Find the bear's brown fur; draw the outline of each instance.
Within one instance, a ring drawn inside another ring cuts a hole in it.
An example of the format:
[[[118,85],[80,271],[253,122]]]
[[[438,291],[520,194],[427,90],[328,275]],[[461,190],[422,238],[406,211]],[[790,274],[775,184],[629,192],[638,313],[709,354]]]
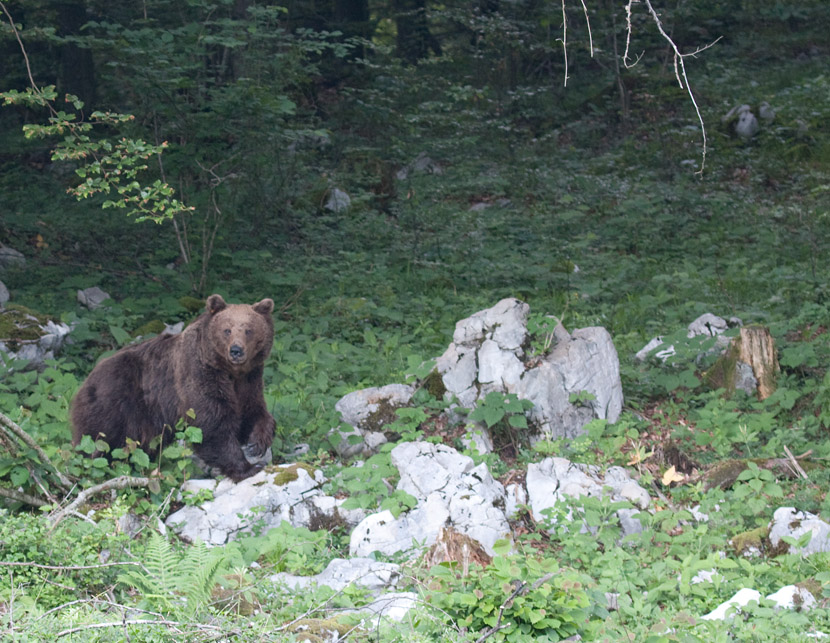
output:
[[[273,300],[265,299],[253,305],[229,305],[217,294],[208,297],[206,311],[178,335],[163,334],[141,343],[123,348],[97,365],[74,397],[71,408],[74,445],[85,435],[104,440],[113,448],[124,447],[128,438],[137,441],[145,450],[153,438],[163,435],[166,442],[172,435],[171,428],[192,408],[196,417],[189,422],[203,430],[203,440],[195,451],[208,466],[216,468],[236,482],[256,473],[262,467],[251,465],[245,458],[242,447],[255,457],[264,454],[273,441],[275,422],[267,410],[263,394],[263,365],[273,345]]]

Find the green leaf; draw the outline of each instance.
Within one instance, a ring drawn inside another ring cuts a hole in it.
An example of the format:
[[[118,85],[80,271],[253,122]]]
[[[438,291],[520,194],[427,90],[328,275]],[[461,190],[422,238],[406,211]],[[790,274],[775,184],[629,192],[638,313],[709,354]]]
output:
[[[10,480],[13,485],[16,486],[24,485],[28,481],[30,476],[29,471],[24,467],[19,465],[11,469],[10,475]]]
[[[110,325],[109,330],[111,334],[116,341],[119,346],[123,346],[124,345],[131,340],[130,334],[121,328],[116,326]]]
[[[141,449],[136,449],[131,455],[130,462],[142,468],[148,468],[150,465],[150,460],[148,455]]]
[[[528,427],[527,418],[523,415],[511,415],[508,419],[508,423],[515,428],[519,428],[523,429]]]

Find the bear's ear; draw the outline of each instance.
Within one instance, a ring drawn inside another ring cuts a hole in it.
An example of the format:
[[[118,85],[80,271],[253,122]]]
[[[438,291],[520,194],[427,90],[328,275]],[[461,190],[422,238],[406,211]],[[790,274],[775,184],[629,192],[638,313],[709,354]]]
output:
[[[267,298],[253,305],[253,310],[258,313],[264,315],[269,315],[273,312],[274,304],[273,299]]]
[[[209,314],[213,315],[225,309],[227,305],[223,298],[219,294],[214,294],[207,298],[206,310]]]

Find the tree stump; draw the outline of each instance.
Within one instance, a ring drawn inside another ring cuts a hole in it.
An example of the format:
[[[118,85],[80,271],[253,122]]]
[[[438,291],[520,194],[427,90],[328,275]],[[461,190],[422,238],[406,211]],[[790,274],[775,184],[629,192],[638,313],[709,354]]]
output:
[[[767,398],[776,390],[776,376],[780,369],[776,356],[774,341],[768,329],[760,326],[749,326],[741,328],[739,337],[736,342],[738,353],[738,361],[750,366],[757,382],[757,391],[760,401]]]
[[[780,369],[776,357],[774,341],[768,329],[760,326],[748,326],[740,329],[740,335],[734,338],[727,349],[705,375],[705,380],[712,388],[724,388],[730,397],[737,389],[745,391],[749,395],[756,394],[761,401],[767,398],[776,390],[776,377]]]

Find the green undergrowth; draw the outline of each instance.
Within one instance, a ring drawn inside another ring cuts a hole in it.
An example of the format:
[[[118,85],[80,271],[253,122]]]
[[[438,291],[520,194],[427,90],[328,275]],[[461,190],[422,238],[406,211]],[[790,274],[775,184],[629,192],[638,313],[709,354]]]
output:
[[[184,101],[187,71],[202,70],[213,46],[237,46],[232,30],[203,40],[195,28],[177,34],[207,48],[194,59],[142,44],[151,32],[97,24],[89,45],[112,54],[113,68],[128,69],[124,56],[172,56],[162,114],[145,110],[141,123],[165,123],[201,147],[178,143],[169,152],[171,174],[206,158],[236,159],[224,145],[254,148],[231,187],[182,170],[181,189],[203,212],[221,212],[212,253],[185,264],[172,225],[136,225],[94,199],[76,202],[65,195],[75,168],[37,161],[42,147],[0,129],[0,242],[24,252],[28,263],[0,271],[13,299],[0,314],[0,330],[13,323],[14,306],[69,323],[72,341],[39,372],[9,361],[0,366],[0,411],[32,437],[70,482],[84,488],[118,475],[151,476],[152,485],[100,494],[51,528],[48,511],[73,493],[34,449],[0,441],[0,487],[47,500],[40,510],[7,496],[0,517],[0,631],[4,640],[166,641],[171,640],[323,640],[328,628],[357,641],[556,641],[576,634],[586,641],[803,641],[810,631],[830,633],[830,555],[797,556],[769,544],[766,531],[775,508],[788,505],[830,520],[830,370],[830,297],[826,259],[830,244],[830,116],[826,48],[817,31],[827,13],[822,3],[765,2],[750,18],[710,2],[676,9],[684,44],[725,32],[728,38],[685,63],[707,130],[706,170],[698,176],[702,156],[700,124],[668,66],[649,58],[623,78],[631,112],[624,118],[609,66],[577,57],[569,90],[554,88],[542,55],[548,44],[528,54],[538,78],[509,83],[496,72],[513,68],[519,35],[542,21],[482,23],[500,50],[461,62],[449,54],[412,67],[386,57],[383,48],[354,62],[355,79],[328,87],[315,85],[320,66],[346,64],[328,37],[301,34],[257,72],[266,77],[274,65],[288,70],[274,96],[209,89]],[[213,291],[237,303],[272,297],[276,303],[274,347],[265,369],[265,400],[278,425],[273,450],[278,460],[305,442],[303,461],[280,475],[322,469],[346,509],[407,511],[416,499],[400,491],[389,453],[397,440],[426,439],[463,450],[505,483],[520,481],[527,465],[549,456],[632,471],[654,500],[650,511],[638,511],[630,504],[585,496],[535,517],[523,506],[512,518],[516,541],[488,561],[406,565],[399,588],[419,597],[414,612],[393,628],[340,613],[372,599],[364,589],[290,591],[271,578],[277,572],[311,576],[348,551],[349,533],[338,523],[311,530],[257,523],[243,539],[213,549],[177,541],[157,523],[181,503],[197,504],[207,496],[178,499],[179,483],[197,474],[189,458],[200,432],[179,424],[177,439],[153,458],[135,445],[109,453],[104,444],[71,445],[68,402],[98,360],[130,342],[196,317]],[[556,319],[568,330],[597,325],[609,330],[619,355],[625,406],[618,422],[594,421],[574,440],[527,441],[526,405],[512,395],[488,395],[476,409],[445,420],[445,389],[430,368],[452,340],[455,323],[509,296],[531,304],[529,354],[538,359],[549,348]],[[686,325],[706,311],[770,329],[780,365],[775,392],[765,400],[731,389],[718,370],[714,338],[687,338]],[[374,417],[391,442],[361,463],[342,463],[333,455],[338,399],[356,389],[406,381],[421,387],[412,404]],[[769,594],[789,583],[809,587],[820,603],[815,609],[774,611],[765,600],[725,623],[700,618],[744,586]],[[777,114],[750,142],[734,137],[720,119],[736,104],[772,104]],[[491,428],[498,452],[480,456],[460,439],[468,426]],[[113,298],[93,312],[77,304],[77,290],[98,285]],[[675,354],[638,361],[633,355],[657,335]],[[322,205],[334,186],[353,197],[348,211],[333,213]],[[643,530],[624,537],[614,515],[633,511]],[[396,176],[423,152],[438,170]],[[263,142],[231,116],[262,120]],[[807,477],[768,461],[795,455]],[[124,93],[144,97],[148,75],[142,72]],[[131,539],[122,525],[124,516],[136,515],[142,530]],[[477,84],[467,63],[494,75]],[[607,50],[615,29],[597,24]],[[449,6],[446,24],[464,24]],[[208,247],[194,232],[194,254]]]

